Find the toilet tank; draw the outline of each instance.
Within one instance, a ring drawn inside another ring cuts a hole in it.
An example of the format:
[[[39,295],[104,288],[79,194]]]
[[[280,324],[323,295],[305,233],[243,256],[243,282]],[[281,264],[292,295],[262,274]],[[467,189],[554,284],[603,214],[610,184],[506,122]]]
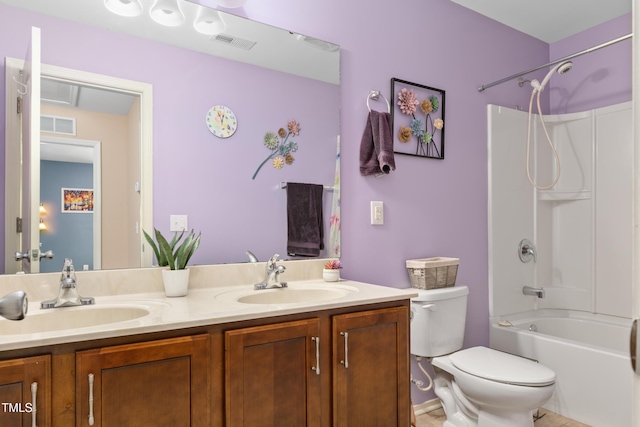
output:
[[[411,299],[411,335],[410,348],[411,354],[426,357],[434,357],[452,353],[462,348],[464,336],[468,290],[467,286],[455,286],[451,287],[429,290],[420,290],[418,296]]]

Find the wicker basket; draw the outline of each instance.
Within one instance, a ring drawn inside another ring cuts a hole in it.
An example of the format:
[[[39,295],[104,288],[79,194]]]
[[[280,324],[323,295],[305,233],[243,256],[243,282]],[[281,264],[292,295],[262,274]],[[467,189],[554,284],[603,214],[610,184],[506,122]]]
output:
[[[430,258],[407,260],[406,265],[412,288],[425,289],[433,289],[454,286],[455,284],[459,262],[458,258],[434,257]]]

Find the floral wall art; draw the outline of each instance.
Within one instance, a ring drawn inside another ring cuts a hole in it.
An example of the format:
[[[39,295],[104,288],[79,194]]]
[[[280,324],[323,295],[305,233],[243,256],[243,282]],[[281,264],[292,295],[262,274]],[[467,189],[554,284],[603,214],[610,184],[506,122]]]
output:
[[[394,97],[392,112],[392,118],[394,138],[394,153],[439,159],[444,159],[444,133],[445,91],[438,89],[398,79],[391,78],[391,92]]]
[[[261,162],[251,179],[255,179],[261,168],[269,161],[275,169],[282,169],[285,165],[290,165],[294,162],[293,152],[297,151],[298,145],[293,139],[294,136],[298,136],[301,130],[300,125],[296,120],[292,120],[287,123],[287,129],[281,128],[276,133],[269,131],[266,132],[263,139],[264,146],[272,152]]]

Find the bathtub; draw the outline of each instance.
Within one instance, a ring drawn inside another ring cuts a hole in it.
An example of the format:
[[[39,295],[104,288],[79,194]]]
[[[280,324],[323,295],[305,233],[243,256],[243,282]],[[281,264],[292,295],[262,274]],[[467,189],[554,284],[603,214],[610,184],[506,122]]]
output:
[[[631,427],[633,377],[629,353],[629,341],[631,320],[622,318],[576,311],[544,309],[492,318],[490,332],[490,347],[536,360],[554,370],[557,376],[555,393],[544,407],[554,412],[592,426],[598,427],[602,426]],[[499,321],[507,321],[513,326],[499,326]]]

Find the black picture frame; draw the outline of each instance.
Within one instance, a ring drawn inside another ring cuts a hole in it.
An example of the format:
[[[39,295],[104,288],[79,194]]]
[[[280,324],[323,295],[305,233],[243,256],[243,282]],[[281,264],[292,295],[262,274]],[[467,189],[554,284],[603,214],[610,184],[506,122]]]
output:
[[[391,85],[392,103],[391,110],[394,153],[441,160],[445,158],[445,91],[443,90],[419,84],[396,78],[391,78]]]

